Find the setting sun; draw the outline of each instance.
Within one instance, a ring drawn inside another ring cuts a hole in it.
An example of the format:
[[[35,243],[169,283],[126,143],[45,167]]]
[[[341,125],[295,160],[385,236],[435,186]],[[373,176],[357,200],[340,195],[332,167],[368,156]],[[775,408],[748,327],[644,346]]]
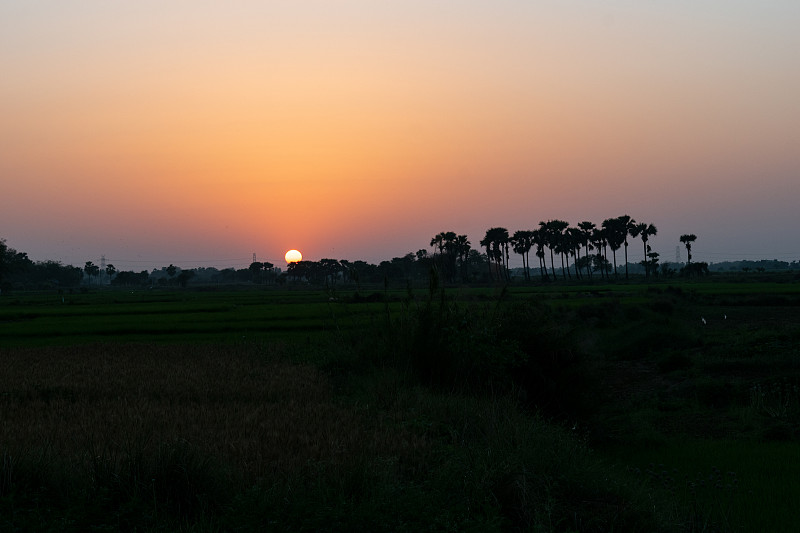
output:
[[[302,260],[302,256],[301,252],[295,249],[287,251],[285,255],[285,259],[287,263],[298,262]]]

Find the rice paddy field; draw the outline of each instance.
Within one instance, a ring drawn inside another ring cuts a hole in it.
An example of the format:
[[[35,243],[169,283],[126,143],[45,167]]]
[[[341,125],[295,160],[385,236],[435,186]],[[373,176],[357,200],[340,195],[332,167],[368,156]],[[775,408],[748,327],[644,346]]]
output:
[[[795,531],[800,512],[800,279],[784,274],[756,279],[742,275],[701,280],[405,290],[327,290],[298,286],[283,288],[93,290],[70,293],[14,293],[0,297],[0,531],[464,531]]]

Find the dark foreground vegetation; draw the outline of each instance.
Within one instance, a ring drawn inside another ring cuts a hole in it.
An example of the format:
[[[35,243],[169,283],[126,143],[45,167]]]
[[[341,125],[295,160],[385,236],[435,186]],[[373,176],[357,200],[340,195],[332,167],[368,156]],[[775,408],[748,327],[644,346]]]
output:
[[[17,292],[0,300],[0,530],[271,531],[794,531],[798,519],[800,456],[800,280],[790,274],[683,282],[553,285],[440,290],[434,278],[428,291],[324,291],[273,289],[237,291],[100,290],[71,294]]]

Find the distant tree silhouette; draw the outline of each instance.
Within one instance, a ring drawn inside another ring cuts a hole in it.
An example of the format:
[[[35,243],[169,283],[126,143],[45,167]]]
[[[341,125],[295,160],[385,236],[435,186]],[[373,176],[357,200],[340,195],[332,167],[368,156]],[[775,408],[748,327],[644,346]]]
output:
[[[37,279],[40,269],[36,267],[43,263],[35,263],[28,258],[27,253],[23,252],[19,252],[13,248],[8,247],[4,239],[0,239],[0,282],[7,291],[11,286],[11,279],[17,278],[18,279],[31,275]],[[53,265],[59,265],[61,264],[47,261]],[[61,276],[54,276],[48,279],[54,279]]]
[[[683,276],[688,277],[708,275],[709,273],[708,264],[704,262],[699,262],[695,263],[688,263],[681,269],[680,274]]]
[[[434,264],[439,270],[441,275],[449,281],[453,281],[456,273],[456,262],[459,255],[458,235],[455,232],[449,231],[447,232],[440,232],[431,239],[430,244],[434,249]]]
[[[653,272],[656,277],[658,273],[659,253],[650,251],[648,251],[647,255],[647,259],[643,261],[647,273],[648,272]],[[649,245],[646,249],[650,250]]]
[[[440,232],[432,238],[430,242],[430,246],[434,247],[434,250],[438,249],[439,255],[443,254],[448,243],[452,243],[456,236],[455,232]]]
[[[561,220],[551,220],[539,223],[542,230],[546,245],[550,251],[551,261],[551,269],[554,281],[557,279],[554,264],[554,253],[561,255],[562,263],[562,273],[565,279],[563,256],[564,251],[563,246],[563,231],[569,226],[568,222]]]
[[[560,258],[562,275],[562,279],[566,280],[568,276],[571,280],[571,275],[565,267],[565,255],[567,255],[570,247],[566,233],[564,231],[566,227],[563,228],[559,227],[562,231],[557,231],[553,234],[554,238],[554,251]]]
[[[539,261],[540,274],[543,281],[547,281],[549,277],[546,270],[545,255],[544,249],[546,244],[544,233],[544,229],[540,228],[532,231],[532,238],[533,244],[536,248],[535,254]]]
[[[486,233],[484,239],[480,240],[480,245],[486,249],[486,253],[489,263],[489,280],[493,279],[497,277],[496,273],[498,272],[498,259],[495,252],[496,248],[495,237],[495,233],[500,228],[490,228]]]
[[[188,269],[186,270],[181,270],[176,279],[176,283],[178,283],[181,287],[185,288],[190,280],[195,277],[196,273],[193,269]]]
[[[342,268],[340,262],[335,259],[323,258],[318,261],[317,264],[321,274],[324,276],[325,282],[329,287],[334,288],[340,272]]]
[[[607,259],[607,231],[601,227],[599,228],[594,228],[592,234],[592,241],[597,251],[593,261],[595,270],[600,272],[602,278],[603,277],[608,278]]]
[[[254,283],[259,283],[262,279],[263,275],[262,274],[264,270],[264,263],[256,261],[250,264],[248,268],[251,274],[251,278]]]
[[[645,273],[648,278],[651,270],[650,268],[652,260],[648,261],[648,258],[650,250],[650,246],[647,244],[649,237],[657,234],[657,228],[652,224],[642,223],[638,223],[631,229],[630,233],[633,238],[640,236],[642,240],[644,253],[643,265],[645,266]]]
[[[274,265],[270,262],[266,261],[262,263],[262,271],[266,276],[266,280],[268,284],[273,283],[277,274]]]
[[[584,221],[579,223],[577,227],[580,231],[580,241],[585,251],[585,257],[589,257],[590,252],[593,248],[592,244],[593,232],[596,226],[593,222],[588,221]],[[592,277],[591,260],[584,261],[589,279]]]
[[[576,279],[581,279],[581,274],[578,265],[581,259],[580,252],[582,244],[582,233],[580,229],[576,227],[568,227],[565,233],[565,237],[569,245],[569,254],[574,257],[573,266],[575,270],[575,275]]]
[[[358,269],[356,267],[356,263],[345,260],[340,260],[340,263],[342,266],[345,279],[351,281],[355,283],[357,292],[360,292],[360,282]],[[424,252],[424,257],[427,257],[427,250],[421,250],[417,252],[418,258],[420,252]]]
[[[8,252],[8,248],[6,244],[5,239],[0,239],[0,281],[1,283],[8,267],[8,262],[6,258],[7,252]]]
[[[510,238],[512,249],[517,254],[521,255],[523,263],[523,272],[525,280],[530,280],[529,265],[529,253],[533,245],[533,239],[532,232],[527,230],[517,230]]]
[[[508,231],[504,228],[499,228],[503,231],[498,232],[497,245],[497,250],[496,254],[499,256],[501,265],[501,273],[504,280],[508,281],[510,277],[509,267],[508,265],[509,259],[510,239]]]
[[[109,280],[109,284],[110,284],[112,279],[114,276],[116,272],[116,267],[112,264],[109,263],[106,267],[105,271],[107,275]]]
[[[625,277],[627,280],[629,276],[628,267],[628,236],[635,227],[637,223],[628,215],[626,214],[618,217],[618,231],[620,232],[624,247],[625,265]]]
[[[112,285],[119,286],[138,286],[147,285],[150,281],[148,272],[146,270],[138,273],[131,271],[120,271],[112,281]]]
[[[100,266],[94,265],[92,261],[87,261],[84,267],[84,271],[87,276],[90,280],[99,276],[100,270]]]
[[[487,230],[484,239],[480,240],[480,245],[486,248],[487,254],[489,261],[489,276],[491,280],[494,277],[492,273],[492,264],[494,263],[495,267],[496,277],[508,280],[508,274],[506,264],[507,251],[509,238],[508,229],[501,227],[495,227]]]
[[[467,277],[467,260],[471,248],[471,244],[466,234],[461,235],[457,235],[453,243],[453,250],[459,261],[459,265],[461,273],[462,280],[466,281]]]
[[[305,260],[291,262],[287,266],[287,275],[297,281],[304,279],[310,280],[312,276],[312,268],[311,261]]]
[[[625,235],[627,232],[627,227],[621,225],[620,218],[610,218],[603,221],[602,226],[605,233],[605,238],[608,245],[612,249],[613,267],[615,278],[617,277],[617,270],[616,251],[622,246],[625,241]]]
[[[684,234],[679,237],[680,242],[684,244],[686,248],[687,252],[687,264],[691,264],[691,250],[692,244],[697,238],[697,236],[693,234]]]

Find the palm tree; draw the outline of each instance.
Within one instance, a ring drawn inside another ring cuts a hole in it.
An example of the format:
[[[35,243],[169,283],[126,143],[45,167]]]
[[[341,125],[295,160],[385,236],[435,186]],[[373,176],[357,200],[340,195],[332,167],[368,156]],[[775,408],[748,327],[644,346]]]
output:
[[[487,251],[487,257],[489,258],[490,280],[492,276],[491,262],[494,261],[498,272],[502,271],[505,279],[509,278],[506,263],[504,260],[504,251],[507,256],[507,251],[509,238],[507,228],[496,227],[488,229],[483,240],[480,241],[480,245],[485,247]]]
[[[647,254],[647,258],[645,261],[646,268],[646,272],[648,272],[652,269],[654,276],[658,276],[658,269],[659,253],[650,251],[649,250]],[[650,248],[648,245],[648,251]]]
[[[554,282],[557,279],[555,274],[553,249],[555,245],[554,241],[554,237],[552,234],[552,229],[549,222],[539,221],[540,228],[539,229],[543,244],[550,252],[551,262],[551,271]]]
[[[649,277],[650,266],[651,262],[647,260],[650,249],[648,243],[649,236],[653,236],[657,234],[657,228],[652,224],[640,223],[635,225],[631,232],[631,236],[635,238],[639,234],[643,242],[644,258],[643,263],[645,266],[646,277]]]
[[[624,246],[625,264],[625,271],[626,281],[628,278],[628,243],[627,238],[636,225],[636,221],[626,214],[618,217],[618,230],[623,241]]]
[[[625,239],[623,233],[624,230],[627,234],[627,228],[620,228],[620,218],[611,218],[603,221],[602,225],[608,245],[612,249],[613,264],[615,279],[617,276],[616,251],[621,247]]]
[[[554,252],[562,255],[562,274],[564,273],[563,256],[564,251],[562,244],[564,230],[569,226],[568,222],[561,220],[551,220],[547,222],[540,222],[540,226],[544,228],[545,242],[550,250],[551,258],[551,268],[553,275],[553,280],[557,279],[554,266]],[[565,273],[563,278],[566,279]]]
[[[575,268],[576,279],[580,279],[581,275],[578,266],[580,259],[580,250],[582,243],[582,237],[583,235],[580,229],[576,227],[569,227],[566,231],[566,238],[569,244],[569,254],[574,257],[573,267]]]
[[[594,222],[584,221],[578,224],[578,228],[580,231],[580,241],[585,249],[585,256],[588,257],[590,251],[593,247],[591,241],[593,232],[595,228]],[[590,264],[587,260],[586,264],[587,266],[587,273],[590,280],[592,269],[590,268]]]
[[[545,256],[544,248],[545,246],[545,239],[543,229],[532,230],[532,241],[536,248],[535,254],[539,260],[540,272],[542,281],[546,281],[548,279],[548,275],[546,271]]]
[[[504,229],[499,235],[498,241],[503,269],[504,278],[506,281],[510,280],[509,258],[510,238],[507,230]]]
[[[466,279],[466,260],[471,248],[471,244],[466,235],[457,235],[453,242],[454,251],[459,260],[462,278],[462,279]]]
[[[492,263],[493,259],[492,250],[492,240],[491,229],[486,232],[484,239],[481,240],[479,244],[486,249],[486,255],[488,260],[489,272],[489,279],[492,280]]]
[[[443,254],[445,247],[451,236],[455,237],[456,234],[451,231],[442,231],[433,236],[431,240],[431,247],[434,249],[433,252],[435,255],[437,248],[439,251],[439,255]]]
[[[525,272],[526,279],[530,281],[530,271],[529,273],[530,265],[529,252],[533,247],[535,243],[534,231],[528,230],[523,230],[523,237],[525,241],[526,252],[525,253],[527,266]]]
[[[116,273],[117,272],[116,268],[113,264],[109,264],[106,266],[106,270],[105,270],[109,280],[109,284],[110,284],[112,279]]]
[[[592,235],[592,240],[597,250],[597,264],[600,268],[601,277],[605,277],[608,278],[608,272],[606,271],[607,259],[607,232],[605,228],[601,227],[602,228],[594,228]]]
[[[437,247],[440,255],[444,252],[444,245],[446,234],[446,232],[440,232],[432,238],[430,242],[430,246],[434,248],[434,254]]]
[[[679,237],[680,242],[684,244],[687,250],[687,265],[691,263],[691,248],[692,244],[697,238],[697,236],[693,234],[684,234]]]
[[[100,266],[94,265],[92,261],[87,261],[84,266],[83,270],[91,282],[91,278],[96,278],[100,273]]]
[[[434,262],[448,281],[453,281],[455,276],[456,266],[457,249],[456,242],[457,236],[455,232],[450,231],[446,232],[440,232],[431,239],[430,244],[434,249]],[[438,257],[435,251],[438,249]]]
[[[526,263],[524,245],[523,239],[520,234],[520,230],[516,230],[514,234],[510,236],[510,241],[511,247],[514,252],[522,256],[523,269],[523,273],[527,272],[526,271]],[[526,275],[524,279],[527,279]]]

